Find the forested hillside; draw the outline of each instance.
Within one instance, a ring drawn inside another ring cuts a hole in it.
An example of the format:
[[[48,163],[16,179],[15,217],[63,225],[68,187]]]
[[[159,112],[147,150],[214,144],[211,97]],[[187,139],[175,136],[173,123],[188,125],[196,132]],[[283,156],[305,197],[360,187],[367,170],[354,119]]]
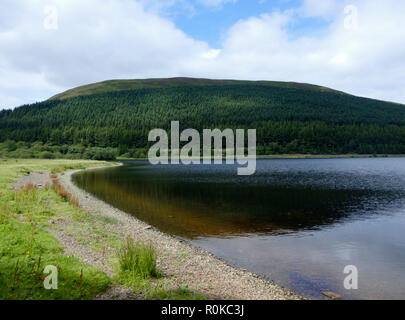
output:
[[[253,84],[266,86],[288,88],[296,88],[319,91],[338,92],[329,88],[320,86],[302,83],[290,82],[264,81],[252,81],[230,80],[217,80],[194,78],[180,77],[176,78],[138,79],[126,80],[110,80],[77,87],[58,94],[50,98],[51,100],[60,99],[65,99],[79,96],[118,91],[139,89],[152,88],[164,88],[188,86],[205,86],[238,85],[251,85]]]
[[[95,85],[100,93],[79,95],[83,88],[47,101],[0,112],[0,141],[4,142],[1,150],[11,152],[21,149],[26,151],[22,156],[29,156],[34,145],[41,152],[45,151],[64,157],[104,158],[102,155],[84,154],[92,148],[101,154],[101,150],[109,150],[110,154],[138,157],[144,156],[149,145],[147,139],[149,131],[154,128],[170,129],[170,121],[180,120],[181,129],[192,128],[200,130],[204,128],[256,128],[259,154],[294,153],[369,153],[392,154],[405,153],[405,106],[398,104],[357,97],[321,87],[307,85],[291,84],[236,82],[204,83],[197,79],[198,85],[188,81],[180,86],[166,85],[161,88],[152,86],[129,90],[109,90],[107,86]]]

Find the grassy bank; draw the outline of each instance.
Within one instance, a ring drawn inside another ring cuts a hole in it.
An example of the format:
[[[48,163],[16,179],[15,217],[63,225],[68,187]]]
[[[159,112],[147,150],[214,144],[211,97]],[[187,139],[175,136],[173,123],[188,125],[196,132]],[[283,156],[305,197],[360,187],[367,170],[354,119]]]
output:
[[[152,247],[145,249],[123,243],[120,235],[107,229],[117,223],[114,219],[104,219],[82,209],[77,199],[66,191],[59,183],[57,174],[62,174],[67,170],[81,169],[98,166],[112,165],[108,162],[76,160],[32,160],[0,159],[0,299],[90,299],[118,283],[125,286],[130,286],[137,297],[152,299],[188,299],[203,298],[192,293],[185,288],[180,288],[172,291],[159,287],[157,278],[165,276],[154,265],[156,257]],[[62,246],[51,232],[62,232],[59,224],[68,225],[67,229],[63,231],[65,236],[71,237],[82,244],[88,245],[96,252],[102,252],[103,259],[102,265],[109,263],[117,270],[116,274],[108,276],[101,268],[96,268],[84,263],[75,256],[64,253]],[[52,182],[47,185],[23,184],[14,189],[9,185],[20,176],[45,170],[51,172]],[[58,269],[58,289],[44,289],[45,267],[51,265]],[[104,261],[104,250],[110,250],[116,258],[111,261]],[[140,260],[147,268],[135,269]],[[127,257],[127,266],[123,267],[123,257]],[[128,268],[144,271],[140,272],[129,272]],[[124,255],[130,248],[130,255]],[[150,265],[155,267],[151,273]]]
[[[20,175],[27,175],[34,171],[47,170],[54,172],[59,172],[70,169],[76,169],[100,165],[100,163],[87,161],[33,160],[0,160],[0,187],[1,191],[0,202],[1,213],[0,224],[0,299],[88,299],[100,292],[106,290],[111,283],[110,279],[101,271],[86,265],[73,256],[67,256],[62,253],[62,249],[58,242],[44,229],[49,227],[49,218],[72,209],[69,203],[61,198],[52,188],[46,187],[41,190],[32,185],[28,185],[15,192],[8,184],[14,181]],[[45,290],[44,285],[44,268],[49,265],[58,267],[58,290]]]

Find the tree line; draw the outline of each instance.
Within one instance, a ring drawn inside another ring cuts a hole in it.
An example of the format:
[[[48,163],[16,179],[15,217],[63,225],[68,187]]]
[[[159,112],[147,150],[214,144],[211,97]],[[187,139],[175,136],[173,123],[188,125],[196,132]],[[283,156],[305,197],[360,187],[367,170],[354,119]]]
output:
[[[405,153],[405,106],[371,99],[357,97],[341,93],[291,88],[252,85],[235,85],[142,89],[104,93],[61,100],[46,101],[0,112],[0,142],[10,141],[30,143],[40,142],[44,145],[55,146],[81,146],[85,148],[114,149],[115,154],[140,155],[149,147],[148,134],[151,129],[158,128],[169,130],[171,121],[176,120],[180,121],[181,129],[192,128],[201,131],[205,128],[230,128],[257,129],[257,142],[259,154],[293,153],[334,154],[341,153],[394,154]],[[62,148],[58,152],[63,152],[67,148]]]

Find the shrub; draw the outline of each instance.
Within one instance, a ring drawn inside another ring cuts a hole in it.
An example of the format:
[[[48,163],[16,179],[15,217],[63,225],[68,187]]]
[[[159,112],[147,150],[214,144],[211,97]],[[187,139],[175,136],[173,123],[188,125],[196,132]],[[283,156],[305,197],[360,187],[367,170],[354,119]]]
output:
[[[44,152],[40,152],[38,156],[41,159],[52,159],[54,158],[54,154],[48,151],[42,151]]]
[[[16,150],[17,149],[17,145],[15,141],[11,140],[6,140],[4,144],[8,152],[11,152]]]
[[[73,146],[69,146],[67,151],[68,153],[77,154],[81,154],[85,151],[85,147],[84,147],[80,145],[71,145]]]
[[[115,160],[116,157],[113,151],[107,149],[97,148],[88,148],[84,154],[84,159],[99,160]]]
[[[18,142],[17,143],[17,147],[18,149],[23,148],[27,147],[26,146],[26,143],[24,141],[20,141]]]
[[[78,153],[67,153],[65,156],[66,159],[80,159],[84,158],[82,156],[82,154]]]
[[[131,158],[131,154],[128,152],[120,155],[122,158]]]
[[[145,149],[133,149],[131,152],[131,156],[134,158],[146,158],[147,156],[147,150]]]

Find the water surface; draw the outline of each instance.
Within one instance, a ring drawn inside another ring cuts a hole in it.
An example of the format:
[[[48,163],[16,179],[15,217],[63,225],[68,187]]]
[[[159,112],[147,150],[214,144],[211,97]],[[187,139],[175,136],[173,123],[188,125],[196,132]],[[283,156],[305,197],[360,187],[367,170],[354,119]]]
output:
[[[256,173],[252,176],[237,176],[235,165],[166,165],[152,166],[145,162],[127,162],[126,166],[78,173],[73,178],[76,184],[103,200],[166,232],[183,238],[232,264],[265,276],[279,284],[306,296],[322,298],[321,291],[334,291],[349,299],[405,299],[405,160],[400,158],[380,158],[376,159],[302,159],[258,160]],[[359,271],[359,290],[345,290],[343,286],[345,265],[355,265]]]

